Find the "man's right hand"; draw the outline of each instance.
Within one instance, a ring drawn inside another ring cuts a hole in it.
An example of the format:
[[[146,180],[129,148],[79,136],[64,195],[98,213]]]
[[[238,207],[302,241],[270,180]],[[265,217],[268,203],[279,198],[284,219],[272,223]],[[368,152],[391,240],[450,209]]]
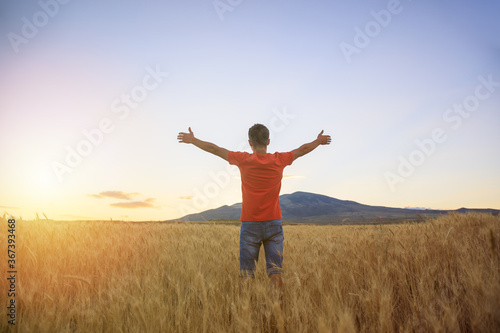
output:
[[[304,144],[298,148],[292,151],[294,156],[294,160],[310,152],[320,145],[326,145],[330,144],[332,138],[328,135],[323,135],[324,131],[322,130],[314,141]]]
[[[323,129],[318,135],[317,139],[320,145],[327,145],[331,143],[331,139],[330,135],[323,135],[324,131]]]

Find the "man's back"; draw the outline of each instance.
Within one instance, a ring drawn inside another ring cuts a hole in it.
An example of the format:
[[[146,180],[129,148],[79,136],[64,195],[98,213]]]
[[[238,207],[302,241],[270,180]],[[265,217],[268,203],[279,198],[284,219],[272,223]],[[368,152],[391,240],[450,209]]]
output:
[[[228,156],[228,163],[239,166],[242,182],[242,196],[243,200],[241,217],[241,221],[249,221],[254,222],[281,219],[281,211],[279,203],[279,195],[281,187],[281,181],[284,167],[291,164],[294,160],[294,156],[292,152],[283,153],[265,154],[238,152],[229,151]]]

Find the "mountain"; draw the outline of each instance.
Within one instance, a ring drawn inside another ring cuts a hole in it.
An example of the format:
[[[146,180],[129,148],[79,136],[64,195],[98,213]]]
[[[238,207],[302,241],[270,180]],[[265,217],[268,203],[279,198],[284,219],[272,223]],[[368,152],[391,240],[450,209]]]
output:
[[[419,215],[424,216],[432,217],[450,212],[464,213],[469,212],[481,212],[490,213],[497,215],[500,211],[493,209],[471,209],[463,208],[456,210],[449,211],[443,210],[430,210],[399,208],[393,208],[381,206],[371,206],[362,204],[352,201],[336,199],[328,196],[305,192],[297,192],[290,194],[284,194],[279,197],[283,220],[286,222],[295,222],[329,224],[348,223],[385,223],[420,219]],[[241,202],[230,206],[225,205],[218,208],[184,216],[176,220],[185,221],[228,220],[236,220],[240,218],[241,208]]]

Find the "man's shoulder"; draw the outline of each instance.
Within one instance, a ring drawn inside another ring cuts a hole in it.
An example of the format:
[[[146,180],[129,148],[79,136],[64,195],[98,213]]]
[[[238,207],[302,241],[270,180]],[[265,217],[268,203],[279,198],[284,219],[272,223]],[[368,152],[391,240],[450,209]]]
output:
[[[288,165],[289,165],[293,162],[294,158],[294,156],[293,152],[275,152],[273,155],[274,158],[283,162],[283,164]]]
[[[228,154],[230,154],[234,156],[249,156],[252,154],[247,153],[249,152],[233,151],[229,151]]]
[[[233,151],[229,151],[228,154],[228,160],[230,164],[238,164],[247,159],[252,154],[246,153],[248,152]]]
[[[277,157],[280,156],[287,156],[291,154],[293,154],[293,152],[289,151],[291,152],[275,152],[273,155]]]
[[[289,152],[276,152],[273,154],[272,154],[274,158],[288,158],[293,157],[293,152],[291,151]]]

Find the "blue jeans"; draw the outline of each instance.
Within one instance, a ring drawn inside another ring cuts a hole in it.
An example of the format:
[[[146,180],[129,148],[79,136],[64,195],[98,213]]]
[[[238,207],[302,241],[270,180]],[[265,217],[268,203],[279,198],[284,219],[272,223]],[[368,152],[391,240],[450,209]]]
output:
[[[265,253],[267,274],[274,274],[282,272],[283,251],[283,242],[284,238],[281,219],[275,220],[259,222],[241,222],[240,239],[240,276],[245,276],[254,277],[256,266],[258,261],[261,244],[263,244]]]

